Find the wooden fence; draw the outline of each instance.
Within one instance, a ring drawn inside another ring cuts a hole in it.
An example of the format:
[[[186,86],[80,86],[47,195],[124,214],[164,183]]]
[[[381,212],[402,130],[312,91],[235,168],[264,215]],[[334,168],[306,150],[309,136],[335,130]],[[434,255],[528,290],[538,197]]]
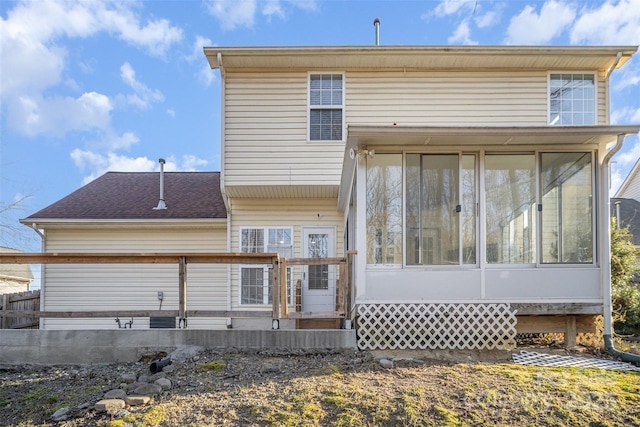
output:
[[[20,292],[21,293],[5,294],[0,296],[0,312],[7,311],[21,312],[23,311],[32,313],[40,311],[40,290],[34,290],[36,291]],[[39,318],[27,316],[0,316],[0,329],[39,329]]]

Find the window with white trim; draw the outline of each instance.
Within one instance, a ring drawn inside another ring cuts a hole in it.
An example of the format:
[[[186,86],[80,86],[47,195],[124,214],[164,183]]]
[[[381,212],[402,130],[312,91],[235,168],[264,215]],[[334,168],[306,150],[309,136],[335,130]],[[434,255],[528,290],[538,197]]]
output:
[[[343,74],[309,74],[309,109],[308,113],[309,129],[309,141],[343,141],[344,107],[344,78]]]
[[[293,232],[291,228],[241,228],[240,233],[240,253],[277,253],[282,257],[291,258],[293,254],[292,236]],[[264,265],[240,265],[240,304],[265,305],[272,303],[271,274],[270,266]],[[291,270],[290,266],[287,270],[287,277],[288,299],[291,303]]]
[[[595,125],[596,100],[595,75],[591,73],[586,74],[574,73],[551,73],[549,76],[549,124],[561,126],[574,125]]]

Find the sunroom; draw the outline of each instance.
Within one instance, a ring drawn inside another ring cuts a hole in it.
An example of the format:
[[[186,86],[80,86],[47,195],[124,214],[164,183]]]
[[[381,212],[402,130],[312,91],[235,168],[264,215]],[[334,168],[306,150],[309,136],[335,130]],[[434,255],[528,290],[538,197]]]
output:
[[[373,306],[379,318],[386,309],[421,310],[420,304],[507,304],[509,313],[518,310],[520,314],[602,314],[605,288],[608,284],[608,162],[628,134],[638,133],[635,126],[509,127],[435,127],[349,126],[339,205],[347,212],[347,246],[358,251],[354,297],[356,313],[368,314]]]

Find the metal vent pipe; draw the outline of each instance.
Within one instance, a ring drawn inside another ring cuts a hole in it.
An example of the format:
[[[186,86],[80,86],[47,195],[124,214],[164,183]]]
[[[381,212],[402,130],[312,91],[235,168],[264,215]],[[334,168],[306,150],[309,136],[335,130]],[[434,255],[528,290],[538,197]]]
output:
[[[380,20],[377,18],[375,18],[373,22],[373,24],[375,28],[375,45],[378,46],[379,46],[380,42],[379,38]]]
[[[157,206],[152,209],[156,210],[167,209],[167,207],[164,200],[164,168],[165,160],[162,158],[159,159],[160,167],[160,190],[159,201]]]

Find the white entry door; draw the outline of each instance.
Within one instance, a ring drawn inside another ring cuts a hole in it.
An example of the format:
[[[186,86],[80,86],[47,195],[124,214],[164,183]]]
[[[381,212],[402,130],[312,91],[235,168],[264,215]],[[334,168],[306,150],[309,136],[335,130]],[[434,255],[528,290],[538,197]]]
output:
[[[335,303],[336,281],[335,266],[319,265],[321,266],[304,266],[303,273],[301,302],[302,304],[302,311],[311,312],[320,312],[335,311]],[[320,258],[335,257],[335,229],[331,227],[305,227],[303,230],[303,257],[308,258]]]

